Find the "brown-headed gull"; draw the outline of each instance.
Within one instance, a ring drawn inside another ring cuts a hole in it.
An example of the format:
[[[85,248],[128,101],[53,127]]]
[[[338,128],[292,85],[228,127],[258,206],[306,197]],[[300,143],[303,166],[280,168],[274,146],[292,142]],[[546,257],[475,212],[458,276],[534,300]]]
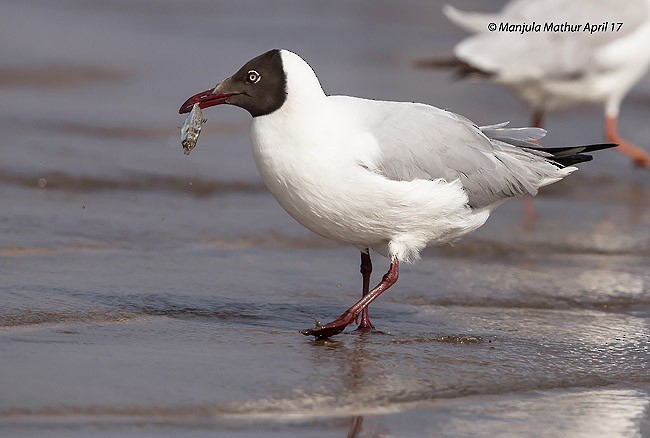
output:
[[[324,237],[356,246],[361,252],[362,298],[334,321],[302,332],[320,338],[338,334],[361,315],[360,329],[372,329],[367,306],[397,280],[399,263],[416,261],[423,248],[455,241],[483,225],[493,209],[509,198],[527,194],[535,195],[539,188],[560,180],[577,169],[572,164],[590,160],[591,156],[582,153],[614,146],[609,144],[541,149],[530,143],[543,137],[546,131],[538,128],[505,128],[506,123],[479,127],[460,115],[421,103],[379,101],[346,96],[329,96],[324,93],[315,72],[301,57],[287,50],[271,50],[250,60],[238,71],[212,88],[190,97],[180,108],[179,113],[188,113],[197,102],[201,108],[222,104],[235,105],[248,111],[253,117],[251,133],[254,157],[262,180],[283,208],[303,226]],[[370,249],[390,258],[390,268],[376,287],[369,288],[371,270]]]
[[[497,13],[464,12],[447,5],[442,10],[453,23],[473,34],[457,44],[454,50],[455,60],[439,59],[418,62],[421,67],[456,67],[461,75],[478,76],[508,87],[532,109],[532,126],[541,127],[544,113],[584,104],[602,105],[604,110],[604,131],[606,140],[618,144],[618,150],[631,157],[636,165],[650,168],[650,153],[620,137],[616,128],[622,100],[631,88],[644,76],[650,65],[650,0],[513,0]]]

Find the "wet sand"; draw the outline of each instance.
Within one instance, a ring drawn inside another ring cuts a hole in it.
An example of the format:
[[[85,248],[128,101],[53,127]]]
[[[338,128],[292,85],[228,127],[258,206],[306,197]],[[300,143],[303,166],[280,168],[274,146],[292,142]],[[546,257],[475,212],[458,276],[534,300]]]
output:
[[[400,437],[445,436],[627,437],[650,436],[650,173],[631,168],[623,156],[607,150],[565,181],[545,189],[535,201],[537,216],[532,228],[521,225],[522,203],[513,200],[497,210],[482,229],[453,246],[425,250],[421,263],[403,268],[398,284],[372,305],[370,314],[381,333],[348,332],[325,342],[300,336],[299,330],[335,317],[361,295],[357,250],[310,235],[283,212],[260,182],[251,155],[248,136],[249,116],[233,107],[205,111],[208,122],[192,156],[183,156],[176,129],[184,119],[175,112],[185,98],[230,74],[245,60],[272,47],[287,47],[304,55],[318,71],[326,91],[386,99],[423,101],[464,114],[481,125],[506,120],[526,125],[527,114],[514,98],[494,86],[454,82],[448,74],[414,70],[410,61],[425,55],[447,53],[462,34],[439,15],[441,3],[341,2],[322,4],[287,1],[220,4],[199,0],[187,2],[59,2],[4,2],[0,29],[12,35],[0,60],[0,126],[3,133],[0,169],[0,436],[243,437]],[[595,108],[550,116],[547,145],[601,141],[600,114]],[[649,149],[650,82],[646,77],[623,104],[621,131],[629,138]],[[375,255],[373,281],[378,281],[389,262]],[[457,7],[490,9],[466,0]]]

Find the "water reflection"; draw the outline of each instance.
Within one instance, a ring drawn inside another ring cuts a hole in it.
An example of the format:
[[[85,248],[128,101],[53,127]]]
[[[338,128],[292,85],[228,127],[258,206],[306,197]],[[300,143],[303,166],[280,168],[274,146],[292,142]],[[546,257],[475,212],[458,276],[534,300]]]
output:
[[[350,426],[347,434],[347,438],[361,438],[363,419],[365,418],[362,416],[356,416],[351,419]]]
[[[341,375],[342,398],[357,398],[362,405],[365,401],[363,394],[372,386],[369,376],[381,381],[385,379],[385,368],[381,367],[381,355],[369,353],[366,347],[371,338],[382,334],[370,332],[358,332],[351,335],[356,337],[347,348],[344,342],[332,340],[320,340],[312,341],[312,353],[315,361],[319,362],[326,360],[322,353],[336,361],[341,360],[340,365],[341,373],[336,375]],[[377,437],[385,436],[388,431],[384,425],[373,424],[371,428],[364,428],[364,415],[356,415],[350,419],[350,423],[347,432],[347,438]],[[373,408],[367,405],[361,409]]]
[[[446,437],[469,436],[475,437],[512,436],[544,437],[559,436],[570,438],[605,437],[644,437],[650,425],[650,399],[647,393],[633,390],[611,389],[598,389],[565,393],[545,392],[517,395],[505,398],[485,397],[433,402],[429,405],[411,411],[390,415],[353,417],[346,436],[358,438],[386,436],[427,436]]]

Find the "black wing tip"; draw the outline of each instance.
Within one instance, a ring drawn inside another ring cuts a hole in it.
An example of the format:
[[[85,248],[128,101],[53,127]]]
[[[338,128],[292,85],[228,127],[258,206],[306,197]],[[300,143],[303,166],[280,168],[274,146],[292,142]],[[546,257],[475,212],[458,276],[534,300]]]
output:
[[[593,161],[593,156],[585,154],[575,154],[577,155],[572,155],[559,158],[553,158],[552,161],[564,167],[566,167],[585,162]]]
[[[424,69],[449,68],[453,68],[458,67],[459,61],[452,56],[444,56],[446,57],[423,58],[413,61],[413,66],[417,68]]]
[[[482,70],[472,65],[453,56],[444,56],[425,59],[419,59],[414,61],[413,64],[416,68],[423,69],[448,69],[453,70],[454,76],[458,79],[463,79],[469,77],[476,76],[483,77],[483,78],[492,76],[492,74],[484,70]]]
[[[593,160],[593,156],[586,153],[617,147],[619,144],[611,143],[597,143],[599,144],[594,144],[566,147],[542,148],[534,148],[534,149],[547,152],[555,155],[550,159],[554,162],[565,167]],[[570,153],[574,151],[577,152],[566,156],[566,153]]]
[[[593,144],[582,146],[585,147],[584,152],[590,152],[607,149],[612,148],[620,146],[619,145],[615,143],[596,143],[598,144]]]
[[[560,155],[564,152],[575,150],[579,153],[587,153],[616,147],[619,145],[615,143],[599,143],[595,144],[581,145],[571,146],[549,147],[542,147],[537,145],[531,144],[531,146],[526,146],[526,148],[549,153],[553,155]]]

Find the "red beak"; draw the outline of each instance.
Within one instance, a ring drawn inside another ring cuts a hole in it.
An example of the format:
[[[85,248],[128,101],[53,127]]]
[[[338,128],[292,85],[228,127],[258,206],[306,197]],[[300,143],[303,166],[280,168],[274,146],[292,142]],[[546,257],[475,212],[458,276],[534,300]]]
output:
[[[181,106],[179,110],[179,114],[187,113],[190,112],[194,104],[198,103],[200,108],[202,109],[213,106],[226,103],[227,99],[236,93],[215,93],[215,88],[214,88],[200,92],[194,95],[185,101]]]

